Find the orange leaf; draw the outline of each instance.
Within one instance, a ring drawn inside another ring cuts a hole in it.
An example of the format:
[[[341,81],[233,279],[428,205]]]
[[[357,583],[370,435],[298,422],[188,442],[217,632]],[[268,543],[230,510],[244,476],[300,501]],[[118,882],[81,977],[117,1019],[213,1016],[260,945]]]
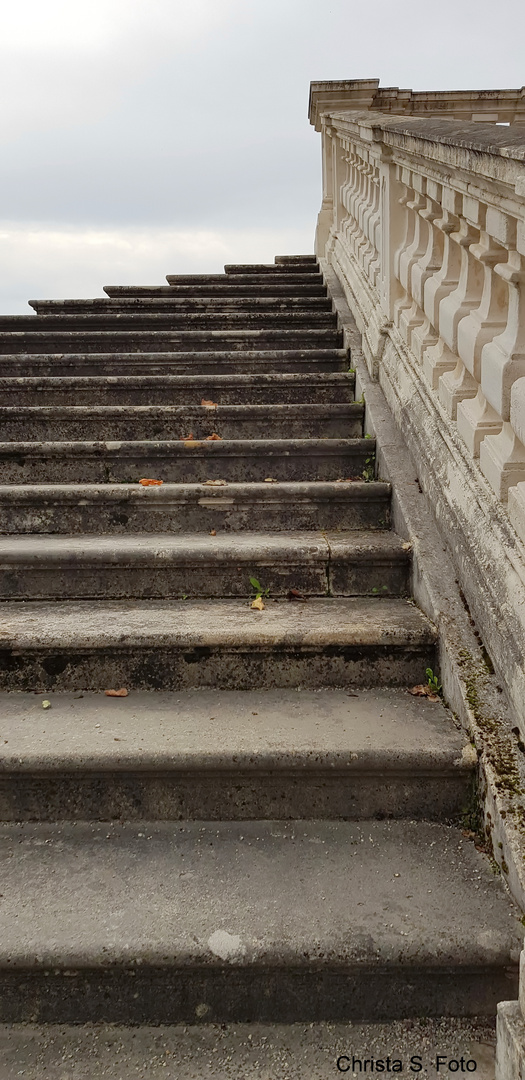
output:
[[[114,689],[104,690],[105,696],[114,697],[128,697],[128,690],[125,688],[121,688],[117,690]]]
[[[222,439],[223,438],[216,433],[214,432],[209,436],[207,437],[206,441],[217,441],[217,440],[221,441]]]
[[[201,402],[201,406],[205,406],[204,407],[216,409],[217,407],[217,403],[207,399],[202,399]]]
[[[216,530],[214,529],[210,531],[210,535],[212,536],[216,536]]]
[[[155,486],[162,485],[164,481],[156,479],[144,478],[139,480],[139,483],[143,486]]]
[[[187,435],[180,436],[180,441],[194,441],[194,437],[193,433],[190,433]]]

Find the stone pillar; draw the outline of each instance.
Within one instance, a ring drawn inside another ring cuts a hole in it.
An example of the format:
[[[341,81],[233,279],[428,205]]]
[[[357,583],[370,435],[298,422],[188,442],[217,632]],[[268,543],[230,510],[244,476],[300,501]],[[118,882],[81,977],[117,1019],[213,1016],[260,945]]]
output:
[[[521,953],[520,966],[520,982],[519,1001],[503,1002],[498,1005],[497,1024],[496,1069],[495,1080],[524,1080],[525,1076],[525,950]]]

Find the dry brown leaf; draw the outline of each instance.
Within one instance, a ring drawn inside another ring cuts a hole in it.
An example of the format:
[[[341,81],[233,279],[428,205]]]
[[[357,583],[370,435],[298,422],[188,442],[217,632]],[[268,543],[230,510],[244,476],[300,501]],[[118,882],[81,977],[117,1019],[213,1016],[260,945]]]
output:
[[[163,481],[161,480],[149,478],[143,478],[138,481],[143,486],[159,486],[163,484]]]
[[[354,482],[362,480],[362,477],[355,475],[357,476],[353,476],[345,478],[339,478],[334,482],[338,483],[341,483]]]
[[[210,479],[203,481],[204,485],[211,486],[227,486],[227,481],[220,479]]]
[[[104,690],[105,696],[114,697],[128,697],[128,690],[125,688],[121,688],[117,690],[114,689]]]
[[[264,479],[264,482],[271,483],[276,483],[279,481],[274,478],[270,477],[268,477]]]
[[[294,588],[288,590],[287,599],[290,601],[294,601],[307,602],[307,597],[303,595],[300,591]]]
[[[206,441],[222,441],[222,437],[220,436],[215,432],[212,433],[212,434],[207,437]]]
[[[409,691],[412,695],[417,696],[426,697],[429,701],[434,702],[439,702],[440,700],[439,696],[434,693],[429,685],[419,684],[410,689]]]
[[[261,597],[257,597],[251,604],[251,608],[260,611],[264,610],[265,606]]]
[[[194,437],[193,433],[190,433],[187,435],[180,436],[180,441],[194,441]]]
[[[216,536],[216,530],[214,529],[210,531],[210,535],[212,536]]]
[[[216,403],[211,400],[206,399],[202,399],[201,402],[201,406],[203,406],[210,409],[216,409],[217,407],[217,403]]]

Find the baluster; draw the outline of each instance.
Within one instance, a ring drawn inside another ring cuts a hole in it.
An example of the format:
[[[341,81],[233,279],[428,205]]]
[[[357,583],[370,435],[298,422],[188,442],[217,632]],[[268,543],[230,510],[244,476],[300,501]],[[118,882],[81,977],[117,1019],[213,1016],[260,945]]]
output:
[[[440,229],[443,235],[443,258],[441,268],[425,283],[423,308],[432,328],[436,331],[439,324],[439,306],[442,300],[456,288],[459,280],[461,261],[461,249],[451,237],[458,229],[459,222],[457,216],[445,209],[442,216],[434,222],[434,227]],[[457,358],[439,336],[437,343],[426,348],[423,357],[423,372],[432,389],[437,390],[440,376],[456,367]]]
[[[525,445],[525,378],[519,378],[513,385],[511,391],[511,425],[521,443]],[[525,542],[525,482],[520,482],[516,485],[508,487],[508,509],[511,522],[523,541]]]
[[[452,353],[456,355],[457,361],[455,370],[446,372],[439,378],[439,397],[449,416],[455,420],[458,402],[468,397],[476,397],[478,385],[457,355],[457,332],[459,323],[470,311],[480,303],[483,287],[483,268],[480,262],[474,258],[469,249],[477,240],[480,234],[462,217],[458,232],[451,234],[451,238],[459,245],[461,252],[461,266],[458,286],[442,300],[439,306],[438,327],[440,335]]]
[[[509,486],[525,480],[525,448],[517,436],[510,422],[511,389],[514,382],[525,374],[525,257],[516,251],[509,251],[507,264],[496,264],[494,270],[508,285],[508,311],[507,324],[504,331],[484,346],[481,355],[481,388],[487,400],[504,421],[500,435],[487,435],[480,447],[480,465],[484,474],[500,499],[506,501]]]
[[[480,305],[461,321],[458,327],[458,353],[465,366],[477,383],[481,383],[481,356],[484,345],[492,340],[497,331],[506,324],[507,304],[506,290],[499,275],[494,273],[494,269],[505,250],[486,233],[482,231],[479,244],[471,247],[471,252],[480,262],[484,269],[484,286]],[[459,403],[457,409],[458,430],[474,458],[478,456],[481,442],[487,434],[497,434],[502,428],[501,417],[486,400],[480,387],[475,397]]]
[[[437,343],[438,336],[428,317],[424,312],[424,291],[427,281],[442,267],[443,259],[443,234],[439,229],[434,227],[434,223],[439,217],[440,208],[433,200],[427,197],[427,208],[420,213],[427,222],[429,233],[427,247],[425,254],[414,266],[412,272],[412,293],[423,317],[420,323],[414,327],[410,336],[410,348],[421,363],[425,349]]]
[[[414,220],[412,232],[412,239],[408,247],[400,253],[399,262],[399,279],[406,295],[394,304],[394,323],[399,326],[402,313],[406,310],[410,311],[412,304],[412,299],[410,281],[412,267],[423,254],[426,248],[427,237],[425,232],[426,224],[419,215],[419,211],[426,206],[426,199],[417,191],[414,198],[407,201],[407,210]]]

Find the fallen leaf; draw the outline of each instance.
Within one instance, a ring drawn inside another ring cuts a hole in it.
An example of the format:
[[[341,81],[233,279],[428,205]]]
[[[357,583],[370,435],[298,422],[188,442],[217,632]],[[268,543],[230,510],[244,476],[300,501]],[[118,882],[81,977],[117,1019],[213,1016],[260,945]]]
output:
[[[163,484],[162,480],[147,478],[143,478],[138,481],[143,486],[159,486]]]
[[[216,403],[211,400],[206,399],[202,399],[201,402],[201,406],[203,406],[210,409],[216,409],[217,407],[217,403]]]
[[[51,702],[48,700],[43,700],[42,703],[42,708],[47,709],[51,707]]]
[[[287,599],[290,601],[294,601],[307,602],[307,597],[303,595],[300,591],[294,588],[288,590]]]
[[[193,433],[190,433],[187,435],[180,436],[180,441],[194,441],[194,437]]]
[[[260,611],[264,610],[265,606],[261,597],[257,597],[251,604],[251,608]]]
[[[216,536],[216,530],[214,529],[210,531],[210,535],[212,536]]]
[[[435,694],[429,686],[423,684],[419,684],[410,689],[409,691],[412,695],[417,696],[426,697],[429,701],[434,702],[439,702],[440,700],[439,696]]]
[[[264,479],[264,482],[271,483],[275,483],[279,481],[274,478],[268,477]]]
[[[117,690],[114,689],[104,690],[105,696],[114,697],[128,697],[128,690],[125,688],[121,688]]]
[[[339,478],[334,482],[338,483],[342,483],[361,481],[363,477],[355,475],[347,478]]]
[[[226,486],[227,482],[221,479],[217,479],[213,480],[209,479],[205,481],[204,480],[204,485],[211,486]]]
[[[213,432],[210,436],[207,437],[206,441],[218,441],[216,440],[222,441],[222,437],[217,434],[217,433]]]

